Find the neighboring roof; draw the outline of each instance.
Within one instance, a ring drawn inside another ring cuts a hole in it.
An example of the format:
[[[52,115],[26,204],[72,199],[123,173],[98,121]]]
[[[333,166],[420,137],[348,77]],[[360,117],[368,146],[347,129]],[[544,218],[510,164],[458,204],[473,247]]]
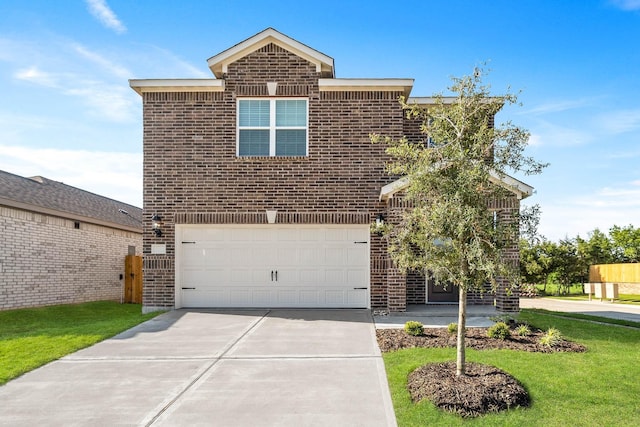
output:
[[[316,65],[316,72],[326,72],[333,77],[334,73],[334,59],[295,40],[279,32],[272,28],[268,28],[263,31],[208,59],[208,64],[210,69],[217,78],[223,78],[227,70],[228,65],[249,54],[271,43],[275,44],[295,54]]]
[[[501,175],[492,170],[490,173],[490,181],[512,192],[519,199],[523,199],[532,195],[534,188],[508,175]],[[405,189],[410,185],[410,181],[408,177],[403,177],[382,187],[379,198],[382,201],[386,201],[392,198],[397,193]]]
[[[101,196],[55,181],[40,176],[27,178],[0,171],[0,205],[8,206],[50,215],[117,228],[134,232],[142,233],[142,209],[134,206]]]

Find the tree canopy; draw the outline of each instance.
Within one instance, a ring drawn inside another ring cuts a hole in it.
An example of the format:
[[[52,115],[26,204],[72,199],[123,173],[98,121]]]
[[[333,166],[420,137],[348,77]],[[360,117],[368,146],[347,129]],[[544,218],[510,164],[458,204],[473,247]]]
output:
[[[409,119],[420,120],[423,138],[417,140],[404,137],[397,139],[372,134],[372,141],[385,141],[391,160],[387,166],[389,175],[407,177],[406,198],[412,208],[405,211],[399,224],[392,224],[387,231],[389,253],[396,266],[405,271],[413,270],[426,271],[439,282],[456,285],[460,288],[459,347],[464,345],[464,321],[467,292],[472,289],[483,290],[486,282],[497,286],[497,278],[507,278],[516,283],[519,276],[516,263],[510,262],[503,256],[505,248],[517,245],[519,221],[523,220],[517,211],[497,209],[494,202],[513,196],[509,188],[496,184],[496,177],[503,178],[509,173],[538,174],[546,166],[523,154],[530,135],[527,131],[508,122],[498,127],[494,126],[494,116],[504,105],[517,103],[516,95],[509,93],[497,96],[490,94],[490,88],[482,82],[483,70],[477,68],[472,75],[452,79],[452,97],[434,96],[432,105],[418,105],[401,98],[401,103]],[[458,374],[464,373],[464,354],[462,364],[458,355]]]
[[[521,282],[529,284],[557,284],[561,293],[568,292],[570,285],[588,282],[589,266],[599,264],[624,263],[640,262],[640,228],[636,228],[632,225],[622,227],[617,225],[610,228],[608,235],[597,228],[587,234],[586,239],[579,236],[572,238],[566,237],[556,242],[549,241],[543,237],[534,241],[523,239],[520,243],[520,266]]]

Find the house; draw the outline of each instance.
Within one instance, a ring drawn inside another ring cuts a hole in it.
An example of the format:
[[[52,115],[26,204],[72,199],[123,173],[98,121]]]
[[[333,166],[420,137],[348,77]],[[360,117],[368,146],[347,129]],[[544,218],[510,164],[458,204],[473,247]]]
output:
[[[397,98],[410,95],[414,80],[405,78],[365,79],[344,79],[334,76],[334,59],[270,28],[208,59],[213,79],[147,79],[130,81],[130,86],[142,96],[144,136],[144,273],[143,310],[189,307],[353,307],[404,312],[406,305],[458,300],[456,295],[434,283],[427,284],[423,273],[404,275],[393,266],[387,254],[386,241],[370,229],[377,218],[392,220],[402,207],[402,181],[397,182],[385,172],[385,146],[371,143],[368,135],[376,133],[397,137],[419,134],[419,124],[406,119]],[[503,286],[495,296],[473,295],[471,303],[495,304],[502,311],[518,310],[518,295],[507,295]],[[508,183],[514,196],[499,203],[502,211],[519,209],[519,200],[531,194],[532,188],[515,180]],[[410,102],[430,103],[432,98],[410,98]],[[517,241],[508,256],[518,260]]]
[[[8,309],[101,300],[121,300],[123,293],[124,256],[142,252],[142,209],[39,176],[27,178],[0,171],[0,309]]]

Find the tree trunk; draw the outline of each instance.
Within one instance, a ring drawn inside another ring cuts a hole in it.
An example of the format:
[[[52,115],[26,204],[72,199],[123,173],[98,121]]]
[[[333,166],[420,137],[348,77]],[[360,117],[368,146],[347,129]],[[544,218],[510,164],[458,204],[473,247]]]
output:
[[[466,358],[465,351],[465,341],[466,319],[466,313],[467,295],[466,286],[459,286],[459,307],[457,331],[457,353],[456,376],[460,376],[465,375],[465,362]]]

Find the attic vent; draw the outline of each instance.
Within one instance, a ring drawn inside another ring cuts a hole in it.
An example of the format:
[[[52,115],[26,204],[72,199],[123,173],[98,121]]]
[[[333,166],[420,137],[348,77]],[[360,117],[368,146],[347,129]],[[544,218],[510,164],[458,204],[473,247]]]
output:
[[[125,215],[129,215],[129,212],[121,208],[117,210],[119,211],[119,212]]]

